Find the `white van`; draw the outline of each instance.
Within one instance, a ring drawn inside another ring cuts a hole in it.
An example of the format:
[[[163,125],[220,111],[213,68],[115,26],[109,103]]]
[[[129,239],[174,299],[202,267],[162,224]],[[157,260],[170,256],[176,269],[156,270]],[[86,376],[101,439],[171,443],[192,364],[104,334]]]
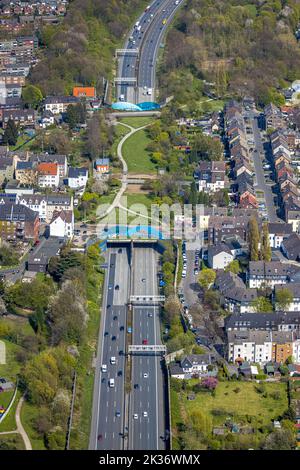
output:
[[[116,364],[116,359],[113,355],[113,357],[111,357],[110,362],[112,365]]]
[[[109,387],[113,388],[115,386],[115,382],[113,378],[112,378],[110,379],[109,380]]]

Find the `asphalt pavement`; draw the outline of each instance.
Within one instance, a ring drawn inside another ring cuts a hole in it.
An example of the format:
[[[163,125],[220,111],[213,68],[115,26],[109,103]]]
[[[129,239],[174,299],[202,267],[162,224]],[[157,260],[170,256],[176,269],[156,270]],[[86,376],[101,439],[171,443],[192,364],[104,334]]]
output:
[[[155,71],[158,52],[160,44],[169,24],[172,20],[176,11],[182,5],[182,0],[177,4],[172,0],[156,0],[150,4],[150,8],[141,15],[138,20],[139,24],[138,27],[133,27],[126,40],[124,45],[124,49],[139,49],[139,56],[131,54],[127,54],[121,57],[119,61],[119,77],[126,78],[137,78],[137,86],[127,85],[117,86],[118,97],[123,94],[126,101],[137,103],[143,101],[153,101],[155,96]],[[152,95],[147,95],[146,90],[152,88]]]
[[[142,355],[131,355],[132,375],[132,389],[130,397],[129,416],[129,449],[138,450],[159,450],[165,449],[165,444],[162,438],[165,436],[165,413],[164,380],[162,368],[161,356],[156,356],[150,353]],[[133,284],[132,289],[133,295],[158,295],[157,264],[157,253],[151,248],[135,248],[133,260]],[[159,307],[151,306],[137,306],[133,308],[132,337],[132,344],[141,345],[145,339],[149,345],[161,345],[160,328]]]
[[[246,113],[251,120],[253,132],[254,148],[252,155],[255,171],[256,189],[263,192],[264,196],[265,204],[268,216],[269,223],[282,222],[282,220],[278,218],[276,207],[274,200],[275,196],[272,191],[272,186],[268,185],[265,178],[262,159],[262,155],[265,155],[265,150],[263,144],[260,130],[258,126],[257,113],[252,112]],[[249,139],[253,136],[249,135]]]
[[[108,251],[108,271],[105,281],[101,324],[99,334],[98,355],[96,365],[92,426],[90,442],[90,449],[107,450],[122,450],[124,446],[124,429],[125,407],[124,401],[125,395],[124,383],[125,375],[125,349],[128,295],[129,291],[129,270],[128,253],[126,248],[113,248]],[[109,381],[112,377],[115,381],[114,387],[109,387]],[[102,371],[103,365],[107,366],[107,372]],[[111,363],[114,356],[116,364]]]

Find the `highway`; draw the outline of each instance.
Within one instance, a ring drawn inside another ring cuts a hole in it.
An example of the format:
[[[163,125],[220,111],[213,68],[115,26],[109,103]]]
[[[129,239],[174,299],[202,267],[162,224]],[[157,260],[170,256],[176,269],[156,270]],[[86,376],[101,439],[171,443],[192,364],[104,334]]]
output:
[[[139,49],[139,59],[136,55],[128,54],[120,57],[119,64],[118,76],[124,78],[137,78],[137,86],[122,85],[118,87],[118,98],[122,93],[126,101],[137,103],[143,101],[155,101],[155,79],[156,65],[159,48],[163,37],[176,12],[182,4],[184,0],[156,0],[148,5],[151,7],[144,12],[137,21],[139,23],[137,27],[133,27],[126,40],[124,45],[124,49]],[[152,93],[147,95],[147,89],[152,88]]]
[[[121,450],[125,447],[123,437],[125,413],[124,407],[125,389],[124,385],[125,373],[125,349],[127,314],[127,306],[129,291],[129,284],[130,274],[129,269],[128,250],[124,248],[110,248],[107,253],[108,265],[108,271],[105,277],[104,295],[98,349],[98,355],[96,363],[92,425],[90,441],[90,449],[107,450]],[[109,381],[113,377],[115,381],[115,387],[109,387]],[[116,364],[110,364],[113,356],[116,360]],[[103,365],[107,366],[107,372],[102,371]]]
[[[165,413],[164,380],[161,364],[161,356],[155,356],[148,352],[143,355],[131,355],[131,369],[132,385],[129,404],[129,450],[162,450],[166,448],[163,439],[165,435]],[[132,289],[133,295],[158,295],[157,266],[157,254],[153,248],[144,248],[140,247],[134,249],[133,262],[133,282]],[[133,306],[132,335],[132,344],[141,345],[146,340],[149,345],[161,345],[159,306]]]

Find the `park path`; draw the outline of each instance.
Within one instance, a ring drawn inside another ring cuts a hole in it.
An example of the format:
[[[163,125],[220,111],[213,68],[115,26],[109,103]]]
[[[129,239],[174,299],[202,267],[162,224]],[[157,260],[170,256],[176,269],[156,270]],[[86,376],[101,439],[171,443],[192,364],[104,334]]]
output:
[[[22,424],[20,414],[21,416],[21,410],[24,400],[24,396],[22,396],[19,401],[18,405],[17,406],[15,418],[16,418],[17,430],[21,436],[24,442],[25,448],[27,450],[32,450],[32,446],[29,438]]]
[[[149,124],[136,128],[124,123],[119,122],[115,125],[121,125],[128,128],[130,131],[122,138],[118,144],[117,151],[117,155],[122,165],[122,178],[121,180],[122,184],[113,201],[110,206],[106,210],[106,211],[98,215],[98,219],[102,219],[111,213],[114,209],[118,207],[122,207],[120,203],[122,195],[123,195],[127,188],[128,183],[127,181],[128,167],[126,162],[123,156],[122,150],[123,146],[127,139],[137,132],[146,128]]]

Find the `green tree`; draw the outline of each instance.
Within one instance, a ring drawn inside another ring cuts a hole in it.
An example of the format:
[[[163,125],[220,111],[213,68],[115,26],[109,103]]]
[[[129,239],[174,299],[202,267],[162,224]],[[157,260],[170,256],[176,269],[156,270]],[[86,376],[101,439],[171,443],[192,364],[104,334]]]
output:
[[[276,292],[275,299],[276,303],[276,307],[280,310],[284,310],[292,303],[293,299],[293,295],[291,291],[287,288],[283,288],[281,289],[277,289]]]
[[[267,313],[272,312],[273,308],[272,303],[266,298],[262,296],[260,296],[251,302],[251,305],[255,312],[260,313],[260,312]]]
[[[263,225],[262,232],[262,236],[261,247],[260,256],[261,260],[267,261],[267,262],[271,261],[272,255],[272,253],[270,245],[269,236],[268,226],[265,222]]]
[[[207,268],[205,268],[201,270],[198,277],[198,281],[200,285],[203,289],[206,289],[210,287],[214,282],[216,278],[216,273],[213,269]]]
[[[39,87],[32,85],[28,85],[23,88],[22,93],[22,98],[25,105],[36,109],[39,105],[43,99],[43,96],[41,91]]]
[[[241,271],[239,262],[236,258],[236,260],[231,261],[225,269],[226,272],[231,272],[235,274],[239,274],[240,270]]]
[[[258,223],[256,217],[252,216],[249,221],[249,229],[248,238],[249,242],[250,260],[253,261],[257,261],[259,258],[258,246],[259,242],[259,232]]]
[[[2,140],[4,144],[7,144],[11,146],[15,146],[17,142],[19,133],[18,130],[18,128],[13,120],[9,119],[3,135],[3,140]]]

